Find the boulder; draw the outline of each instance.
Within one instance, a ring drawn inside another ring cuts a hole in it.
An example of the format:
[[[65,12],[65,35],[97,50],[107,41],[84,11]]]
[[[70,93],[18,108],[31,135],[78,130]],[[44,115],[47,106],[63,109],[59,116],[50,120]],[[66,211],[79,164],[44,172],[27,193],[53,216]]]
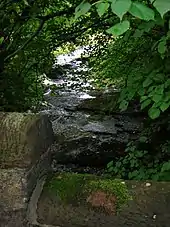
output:
[[[43,154],[47,151],[48,147],[52,144],[54,138],[53,135],[52,125],[47,116],[41,116],[37,114],[13,113],[5,113],[1,112],[0,115],[0,167],[3,168],[19,167],[23,168],[25,167],[29,167],[36,163],[36,162],[41,156]]]
[[[101,167],[106,166],[107,163],[123,155],[127,144],[129,142],[137,139],[143,128],[143,123],[141,118],[136,118],[129,116],[106,116],[99,115],[93,116],[86,116],[82,114],[76,121],[73,116],[70,115],[69,120],[64,120],[64,116],[57,120],[53,121],[53,126],[56,140],[52,147],[53,151],[54,158],[58,164],[77,164],[81,166]]]
[[[0,113],[0,182],[0,208],[1,212],[11,211],[15,211],[23,209],[26,209],[29,199],[38,179],[48,173],[51,169],[51,152],[50,147],[54,140],[52,125],[47,116],[43,116],[38,114],[14,113]]]
[[[90,96],[86,95],[82,99],[80,94],[75,92],[63,92],[60,96],[46,97],[46,100],[54,106],[48,113],[52,123],[55,136],[55,143],[53,146],[53,151],[55,163],[67,165],[68,164],[73,164],[81,166],[100,167],[105,167],[108,162],[123,155],[127,144],[131,141],[138,139],[143,129],[143,124],[146,118],[136,109],[130,108],[127,113],[121,113],[116,107],[117,99],[120,92],[111,91],[105,92],[97,91],[89,92]]]
[[[79,226],[94,227],[139,227],[169,227],[170,215],[169,211],[170,209],[170,193],[169,195],[170,187],[170,182],[150,182],[124,181],[104,176],[100,177],[84,174],[56,174],[47,181],[42,194],[39,200],[37,212],[38,216],[38,223],[56,226],[79,227]]]

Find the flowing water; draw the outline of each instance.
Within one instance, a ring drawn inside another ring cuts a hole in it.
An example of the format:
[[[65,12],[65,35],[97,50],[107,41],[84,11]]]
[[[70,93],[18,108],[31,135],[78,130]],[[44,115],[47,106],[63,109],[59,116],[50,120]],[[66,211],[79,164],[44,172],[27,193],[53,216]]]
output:
[[[99,172],[106,167],[107,163],[113,159],[121,155],[124,151],[126,145],[130,140],[134,140],[140,132],[142,128],[141,118],[132,117],[120,114],[113,115],[103,112],[104,106],[107,104],[108,100],[114,101],[114,91],[110,93],[106,91],[102,92],[95,90],[92,84],[93,81],[89,79],[89,70],[87,62],[83,62],[81,59],[81,55],[84,51],[83,47],[71,53],[58,56],[52,70],[52,79],[46,78],[44,82],[47,88],[44,95],[45,99],[50,105],[44,111],[51,119],[56,140],[54,147],[53,169],[57,171],[93,172]],[[55,85],[57,89],[54,90],[50,87]]]

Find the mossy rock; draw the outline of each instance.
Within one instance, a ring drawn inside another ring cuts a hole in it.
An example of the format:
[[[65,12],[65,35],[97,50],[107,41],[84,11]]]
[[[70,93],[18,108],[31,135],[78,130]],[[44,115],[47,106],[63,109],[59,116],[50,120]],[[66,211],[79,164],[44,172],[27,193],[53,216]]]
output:
[[[39,200],[37,211],[39,223],[55,226],[66,227],[121,227],[165,227],[169,227],[170,215],[170,183],[166,182],[144,182],[128,181],[124,182],[120,180],[114,179],[107,177],[99,177],[90,175],[78,174],[57,174],[49,179],[45,186],[42,194]]]
[[[66,173],[64,174],[59,174],[55,176],[53,176],[51,180],[49,180],[46,184],[46,190],[47,190],[53,194],[54,194],[64,203],[71,203],[75,205],[81,204],[85,205],[86,204],[91,204],[92,209],[98,207],[96,206],[93,207],[92,203],[91,199],[92,200],[91,196],[95,196],[101,194],[101,198],[106,196],[106,200],[110,197],[110,203],[112,203],[113,202],[114,212],[118,211],[123,205],[127,204],[128,200],[130,199],[130,195],[129,194],[126,186],[125,183],[120,180],[116,179],[103,178],[92,175],[86,174],[76,174]],[[106,207],[102,207],[99,203],[99,207],[104,208],[105,212],[110,212],[110,210]]]
[[[89,99],[85,100],[79,104],[77,108],[78,110],[91,111],[97,113],[111,113],[119,110],[117,102],[119,97],[119,93],[116,93],[116,92],[112,94],[103,94],[93,99]]]

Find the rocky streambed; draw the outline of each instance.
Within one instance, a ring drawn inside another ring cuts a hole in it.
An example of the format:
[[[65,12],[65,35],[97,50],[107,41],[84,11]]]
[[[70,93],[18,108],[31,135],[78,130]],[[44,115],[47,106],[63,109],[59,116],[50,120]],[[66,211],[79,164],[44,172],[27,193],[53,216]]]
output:
[[[93,87],[90,80],[87,82],[88,72],[88,66],[83,64],[76,52],[71,54],[71,56],[65,55],[59,57],[52,71],[52,80],[50,80],[51,85],[55,85],[60,89],[54,90],[52,96],[49,88],[45,95],[45,99],[50,106],[49,108],[41,112],[48,114],[52,122],[55,138],[55,142],[53,146],[53,166],[54,170],[67,171],[86,172],[90,173],[94,171],[101,173],[106,166],[108,162],[121,156],[124,154],[125,148],[128,143],[138,138],[143,128],[144,117],[133,106],[128,113],[122,113],[114,110],[117,97],[118,91],[114,90],[96,91]],[[61,71],[57,71],[59,67]],[[77,55],[78,60],[75,59]]]

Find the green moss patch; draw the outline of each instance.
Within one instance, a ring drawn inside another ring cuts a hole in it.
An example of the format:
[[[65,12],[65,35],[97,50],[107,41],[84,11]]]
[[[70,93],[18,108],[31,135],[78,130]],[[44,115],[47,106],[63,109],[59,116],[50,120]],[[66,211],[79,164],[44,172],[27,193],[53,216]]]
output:
[[[63,203],[69,203],[78,205],[79,204],[87,204],[87,198],[91,195],[95,193],[102,192],[106,194],[115,198],[115,203],[116,211],[119,211],[123,205],[127,204],[131,197],[127,188],[126,184],[120,180],[102,177],[98,177],[93,175],[83,174],[79,174],[65,173],[63,174],[58,174],[52,177],[46,184],[45,188],[51,193],[57,196],[62,202]]]
[[[116,199],[116,206],[117,210],[121,210],[120,209],[123,205],[127,204],[127,203],[131,198],[129,194],[129,192],[125,183],[120,180],[116,179],[98,179],[87,182],[89,184],[84,187],[88,188],[86,189],[92,192],[100,190],[108,194],[109,195],[114,195]]]

